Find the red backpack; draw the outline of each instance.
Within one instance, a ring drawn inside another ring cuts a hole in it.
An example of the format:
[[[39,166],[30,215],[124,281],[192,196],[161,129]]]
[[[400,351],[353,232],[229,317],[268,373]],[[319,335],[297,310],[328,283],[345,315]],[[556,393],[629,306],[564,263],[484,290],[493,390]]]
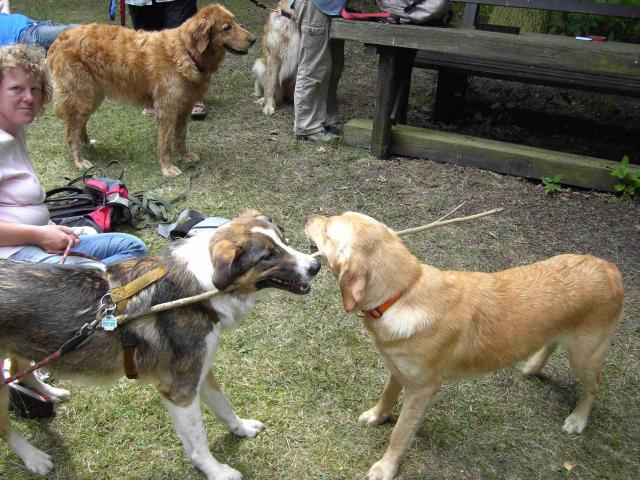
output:
[[[124,175],[124,170],[120,162],[113,161],[104,167],[91,167],[84,172],[82,176],[72,180],[65,186],[46,192],[45,204],[49,210],[51,220],[56,224],[70,226],[91,226],[99,232],[112,232],[116,226],[132,222],[132,215],[129,206],[129,196],[127,188],[122,179]],[[120,173],[117,179],[105,176],[105,170],[114,165],[120,166]],[[83,187],[73,185],[82,180]],[[102,176],[94,176],[93,172],[98,173]]]

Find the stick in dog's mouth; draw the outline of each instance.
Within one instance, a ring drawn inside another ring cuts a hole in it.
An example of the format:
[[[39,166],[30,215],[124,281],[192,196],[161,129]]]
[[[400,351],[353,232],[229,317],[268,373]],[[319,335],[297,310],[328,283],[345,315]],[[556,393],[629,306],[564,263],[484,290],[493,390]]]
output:
[[[282,280],[275,278],[271,277],[257,282],[256,286],[258,290],[265,288],[276,288],[286,290],[291,293],[296,294],[305,294],[309,293],[311,288],[309,283],[300,281],[290,281]]]

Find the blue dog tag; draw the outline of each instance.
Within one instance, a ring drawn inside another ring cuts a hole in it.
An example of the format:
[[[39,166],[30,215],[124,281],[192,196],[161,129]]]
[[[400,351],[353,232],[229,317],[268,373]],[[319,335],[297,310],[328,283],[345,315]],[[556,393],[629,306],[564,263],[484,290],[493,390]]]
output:
[[[101,323],[101,327],[106,331],[113,331],[117,326],[117,321],[116,319],[113,315],[109,314],[102,318]]]

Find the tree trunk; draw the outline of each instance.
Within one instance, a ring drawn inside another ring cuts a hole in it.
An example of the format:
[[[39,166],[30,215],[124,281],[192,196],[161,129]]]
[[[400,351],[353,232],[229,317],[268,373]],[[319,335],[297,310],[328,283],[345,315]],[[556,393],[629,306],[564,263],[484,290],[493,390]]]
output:
[[[506,7],[496,7],[491,11],[489,22],[491,24],[509,26],[516,26],[521,27],[521,31],[541,33],[546,33],[550,17],[550,12],[546,11],[520,8]]]

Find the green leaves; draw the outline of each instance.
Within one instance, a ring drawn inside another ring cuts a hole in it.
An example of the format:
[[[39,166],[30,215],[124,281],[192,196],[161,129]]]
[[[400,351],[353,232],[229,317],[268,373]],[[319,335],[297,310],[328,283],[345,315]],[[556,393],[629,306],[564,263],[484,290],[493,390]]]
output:
[[[631,200],[635,193],[640,187],[640,171],[630,171],[629,166],[630,161],[629,157],[625,155],[622,160],[620,165],[611,172],[611,176],[621,179],[621,182],[613,185],[613,187],[615,192],[621,196],[624,200]]]
[[[545,194],[551,194],[554,192],[560,191],[561,189],[559,182],[561,181],[561,175],[556,175],[552,178],[548,177],[541,177],[541,181],[542,181]]]

